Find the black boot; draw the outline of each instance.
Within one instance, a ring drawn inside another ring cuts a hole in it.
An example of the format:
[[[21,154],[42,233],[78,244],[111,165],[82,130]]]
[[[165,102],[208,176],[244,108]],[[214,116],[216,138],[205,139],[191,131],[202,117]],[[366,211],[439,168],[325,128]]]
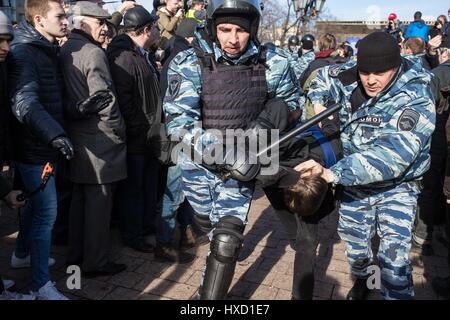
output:
[[[346,299],[349,300],[366,300],[370,292],[370,290],[367,285],[367,278],[357,278],[352,288],[347,295]]]

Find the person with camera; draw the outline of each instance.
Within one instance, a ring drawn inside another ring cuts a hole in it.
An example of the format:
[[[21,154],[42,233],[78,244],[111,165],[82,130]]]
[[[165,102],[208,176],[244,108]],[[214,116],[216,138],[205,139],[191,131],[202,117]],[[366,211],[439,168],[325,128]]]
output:
[[[178,26],[181,22],[184,16],[184,12],[183,5],[182,1],[178,0],[164,0],[165,5],[159,8],[156,13],[159,17],[158,25],[160,30],[161,36],[161,48],[165,50],[168,44],[168,41],[173,37]]]
[[[398,19],[397,14],[393,13],[391,13],[388,18],[388,24],[386,28],[385,27],[385,32],[389,34],[394,37],[397,41],[399,44],[402,40],[402,37],[404,33],[404,27],[400,20]]]

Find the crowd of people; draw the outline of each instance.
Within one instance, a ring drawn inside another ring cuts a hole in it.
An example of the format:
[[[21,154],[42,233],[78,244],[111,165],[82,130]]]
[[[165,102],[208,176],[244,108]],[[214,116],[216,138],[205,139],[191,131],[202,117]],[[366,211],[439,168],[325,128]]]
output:
[[[259,0],[207,1],[154,0],[152,13],[134,1],[124,1],[114,14],[104,9],[101,1],[26,0],[24,20],[14,28],[6,16],[0,11],[0,41],[1,161],[15,171],[13,185],[0,178],[0,196],[11,208],[20,210],[19,232],[11,259],[11,268],[32,267],[31,295],[12,292],[13,280],[0,280],[1,299],[67,300],[52,282],[49,268],[56,262],[50,255],[52,244],[67,244],[66,266],[79,265],[86,279],[123,272],[128,266],[109,261],[111,223],[119,227],[123,244],[141,253],[154,253],[155,259],[172,263],[191,263],[195,258],[189,248],[209,244],[210,248],[198,293],[199,300],[226,299],[243,242],[245,227],[256,183],[260,184],[282,224],[295,251],[292,299],[313,299],[315,255],[318,244],[318,223],[332,212],[339,211],[338,233],[346,244],[346,253],[355,282],[346,299],[363,301],[368,295],[368,267],[375,262],[370,241],[376,232],[380,238],[378,262],[382,270],[382,295],[384,299],[412,299],[414,295],[410,250],[431,256],[434,226],[448,221],[442,240],[450,248],[450,200],[446,127],[449,115],[450,61],[449,22],[443,14],[430,30],[419,11],[406,29],[392,13],[387,28],[364,37],[354,49],[348,41],[339,44],[334,34],[290,36],[286,50],[257,39],[263,10]],[[249,161],[254,155],[250,143],[239,144],[229,132],[244,131],[247,138],[261,144],[271,131],[286,135],[293,130],[299,131],[277,146],[279,162],[272,174],[263,173],[268,165]],[[450,278],[435,278],[432,286],[441,296],[450,297]]]

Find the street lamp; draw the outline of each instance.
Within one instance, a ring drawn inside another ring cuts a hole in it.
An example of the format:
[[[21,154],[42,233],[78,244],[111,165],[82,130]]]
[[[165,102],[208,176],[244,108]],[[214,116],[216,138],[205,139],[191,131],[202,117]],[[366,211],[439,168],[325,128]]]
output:
[[[294,10],[297,12],[302,12],[302,16],[306,17],[310,16],[314,17],[318,15],[318,14],[323,8],[326,1],[327,0],[293,0]]]
[[[309,4],[310,0],[293,0],[294,10],[297,12],[301,11],[306,9]]]
[[[318,13],[322,11],[323,8],[326,1],[327,0],[316,0],[315,8]]]

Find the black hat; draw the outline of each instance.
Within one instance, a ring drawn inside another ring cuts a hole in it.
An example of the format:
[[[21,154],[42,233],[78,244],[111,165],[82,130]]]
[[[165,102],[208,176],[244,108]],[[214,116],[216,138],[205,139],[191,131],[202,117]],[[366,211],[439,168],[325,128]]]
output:
[[[401,59],[400,48],[396,40],[390,34],[383,32],[375,32],[370,34],[361,40],[358,45],[357,64],[360,71],[372,73],[373,72],[381,72],[401,66]]]
[[[251,33],[252,29],[252,24],[254,19],[255,18],[250,15],[244,13],[238,14],[240,13],[235,13],[231,14],[218,14],[215,18],[214,22],[216,27],[220,24],[228,23],[230,24],[234,24],[239,26],[248,32]]]
[[[288,43],[289,45],[293,45],[298,46],[300,44],[300,40],[299,40],[298,36],[294,35],[290,37],[289,36]]]
[[[128,10],[125,14],[123,20],[124,28],[126,31],[137,30],[149,24],[155,23],[159,18],[158,16],[150,14],[144,7],[140,6],[136,6]]]
[[[194,34],[196,30],[198,23],[199,22],[195,19],[191,18],[184,18],[177,28],[175,34],[181,37],[185,38],[194,37]]]
[[[310,34],[307,34],[303,36],[302,41],[301,39],[303,49],[307,50],[311,50],[314,48],[314,44],[315,40],[314,36]]]
[[[442,42],[440,46],[440,48],[445,48],[450,49],[450,36],[446,35],[448,36],[443,37]]]

